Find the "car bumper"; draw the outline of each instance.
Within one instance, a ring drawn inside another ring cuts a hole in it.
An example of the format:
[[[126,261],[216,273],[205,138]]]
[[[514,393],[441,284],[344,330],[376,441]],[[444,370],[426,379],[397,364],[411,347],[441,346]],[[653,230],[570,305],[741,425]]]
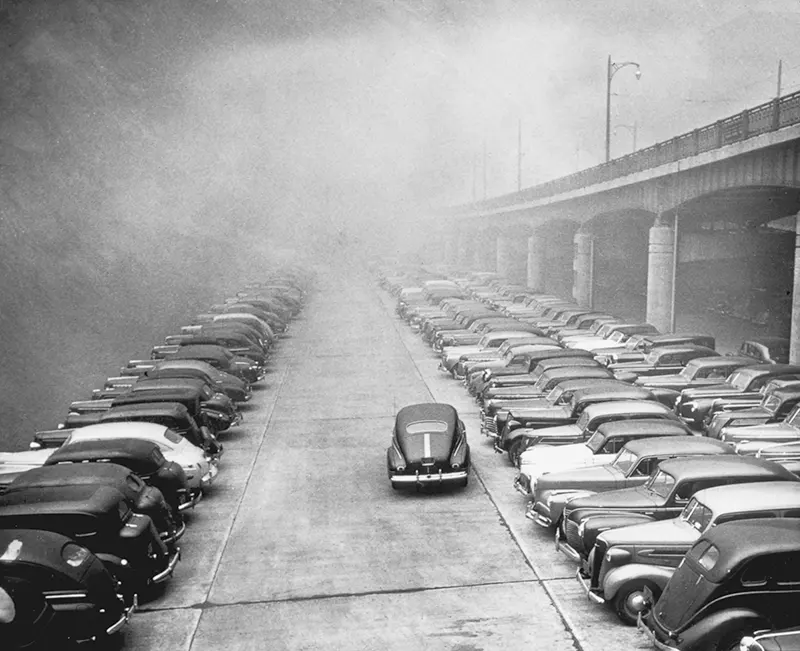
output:
[[[200,479],[201,488],[205,490],[210,487],[219,472],[217,463],[211,463],[209,466],[209,471]]]
[[[179,547],[171,556],[166,568],[152,577],[151,582],[155,584],[161,583],[167,580],[172,576],[181,556]]]
[[[607,602],[604,598],[592,591],[589,580],[583,575],[582,569],[578,569],[576,573],[576,578],[586,594],[589,600],[600,605]]]
[[[138,596],[134,595],[131,605],[121,613],[119,620],[106,629],[106,635],[109,636],[113,635],[121,630],[128,622],[138,606]]]
[[[653,646],[661,651],[680,651],[678,647],[671,646],[663,643],[658,640],[655,634],[643,621],[641,613],[638,614],[637,621],[637,629],[651,642]]]
[[[529,498],[530,494],[527,488],[523,483],[519,474],[514,480],[513,485],[515,490],[525,496]]]
[[[160,536],[161,540],[167,545],[171,545],[175,543],[182,538],[185,533],[186,529],[186,524],[184,520],[172,536],[168,534]]]
[[[532,500],[526,505],[525,517],[530,520],[543,527],[548,528],[554,524],[549,514],[542,513],[536,509],[537,503]],[[550,510],[545,507],[540,506],[540,510]]]
[[[180,513],[194,507],[201,501],[203,493],[199,490],[190,490],[183,501],[179,504],[178,509]]]
[[[569,559],[577,563],[581,563],[582,559],[579,553],[565,540],[560,538],[561,532],[557,529],[555,536],[555,549],[565,555]]]
[[[402,485],[417,485],[440,484],[465,480],[468,475],[468,470],[452,472],[440,472],[433,474],[428,474],[402,475],[397,474],[390,477],[391,484]]]

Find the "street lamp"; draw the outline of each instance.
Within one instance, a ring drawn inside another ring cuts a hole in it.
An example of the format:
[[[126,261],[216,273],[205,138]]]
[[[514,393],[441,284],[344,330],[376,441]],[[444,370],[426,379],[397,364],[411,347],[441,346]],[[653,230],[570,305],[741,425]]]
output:
[[[641,76],[641,71],[638,63],[631,61],[616,63],[612,62],[610,54],[607,61],[607,76],[606,99],[606,106],[605,159],[607,163],[610,159],[610,132],[611,110],[610,106],[611,100],[611,83],[614,76],[618,71],[628,66],[633,66],[636,68],[635,75],[638,80]]]

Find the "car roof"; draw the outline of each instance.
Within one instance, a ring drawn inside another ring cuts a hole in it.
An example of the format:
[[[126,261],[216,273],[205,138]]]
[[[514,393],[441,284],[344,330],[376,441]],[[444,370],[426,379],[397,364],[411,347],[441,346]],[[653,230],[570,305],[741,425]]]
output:
[[[720,512],[745,512],[749,510],[775,510],[787,508],[800,508],[800,482],[788,481],[769,481],[763,482],[734,484],[709,488],[697,492],[694,496],[716,514]]]
[[[26,471],[12,481],[7,490],[20,489],[31,486],[57,486],[70,484],[74,481],[96,483],[115,481],[126,481],[131,471],[123,466],[111,463],[101,464],[66,463],[58,465],[48,465]]]
[[[99,436],[103,437],[110,436],[126,438],[136,438],[142,436],[155,439],[161,439],[168,428],[163,425],[153,423],[137,421],[136,422],[126,421],[127,422],[102,423],[88,426],[75,430],[70,436],[70,441],[90,439],[95,436]]]
[[[656,348],[651,351],[651,354],[655,354],[658,356],[664,356],[677,353],[698,352],[705,353],[706,356],[711,357],[720,356],[720,353],[708,347],[696,344],[684,344],[682,345],[673,345]]]
[[[111,421],[128,417],[139,418],[143,416],[161,416],[174,417],[179,419],[184,418],[189,414],[188,410],[182,403],[174,402],[143,402],[126,405],[114,406],[107,411],[101,414],[101,421]]]
[[[633,420],[613,421],[601,424],[597,430],[608,436],[634,434],[642,432],[657,434],[662,433],[666,436],[679,432],[689,436],[689,430],[684,424],[678,421],[659,419],[637,419]]]
[[[694,546],[709,542],[719,549],[719,560],[708,573],[712,581],[719,583],[733,570],[752,558],[769,554],[792,552],[800,552],[800,519],[790,518],[756,518],[720,524],[705,532]]]
[[[83,580],[88,568],[88,564],[83,563],[76,568],[68,564],[62,556],[62,549],[73,540],[62,534],[44,530],[12,528],[0,531],[0,556],[14,560],[4,561],[8,563],[29,563],[54,568],[59,572],[72,577],[79,581]],[[90,553],[88,557],[93,559],[94,555]]]
[[[447,423],[450,430],[454,429],[458,418],[457,412],[452,405],[441,403],[422,403],[405,406],[396,414],[396,429],[399,431],[405,431],[410,424],[421,421],[441,421]]]
[[[113,439],[91,439],[74,441],[64,445],[54,451],[46,461],[44,465],[52,465],[64,462],[73,462],[91,459],[109,459],[113,461],[116,458],[147,458],[151,456],[154,449],[160,449],[156,443],[150,440],[133,438],[115,438]]]
[[[642,399],[644,400],[652,398],[653,394],[648,388],[627,384],[620,382],[619,385],[605,385],[591,386],[576,390],[573,394],[573,401],[578,402],[590,399],[594,401],[601,401],[606,397],[613,400],[622,399]]]
[[[738,372],[753,378],[765,375],[777,375],[795,373],[800,373],[800,365],[782,364],[756,364],[740,368]]]
[[[541,374],[541,377],[546,377],[548,381],[554,379],[614,379],[613,373],[607,368],[603,366],[565,366],[561,367],[557,367],[546,370]]]
[[[229,359],[230,352],[224,347],[216,345],[196,344],[181,346],[177,352],[173,355],[173,359],[183,359],[187,358],[192,359],[198,357],[202,358]]]
[[[647,413],[655,414],[672,413],[672,410],[663,404],[657,401],[636,399],[638,400],[623,400],[597,403],[590,405],[585,408],[584,413],[588,413],[591,419],[604,414],[624,413],[638,414]]]
[[[209,384],[206,380],[199,378],[161,378],[145,377],[140,379],[132,385],[132,392],[162,388],[173,389],[180,389],[189,388],[202,390]]]
[[[182,402],[183,400],[190,399],[194,400],[199,399],[202,395],[201,389],[188,386],[184,388],[161,388],[157,387],[145,389],[121,395],[113,399],[111,406],[113,407],[135,403],[148,402]]]
[[[101,514],[112,510],[116,511],[116,505],[125,500],[124,495],[114,488],[106,485],[62,485],[34,488],[16,493],[0,495],[0,519],[4,516],[11,517],[18,514],[34,514],[45,515],[49,513],[88,513]]]
[[[639,439],[628,442],[625,447],[638,456],[658,456],[664,454],[680,454],[684,452],[698,454],[718,454],[731,455],[735,453],[733,447],[716,439],[695,436],[656,438]],[[624,423],[633,421],[620,421]]]
[[[774,462],[747,456],[733,455],[721,455],[687,458],[680,458],[663,461],[660,465],[660,469],[678,479],[701,479],[711,475],[716,475],[730,477],[783,477],[789,480],[800,480],[785,468]]]
[[[687,366],[699,367],[714,366],[712,367],[740,366],[745,365],[752,366],[753,358],[737,356],[710,356],[708,357],[704,357],[696,358],[687,363]]]

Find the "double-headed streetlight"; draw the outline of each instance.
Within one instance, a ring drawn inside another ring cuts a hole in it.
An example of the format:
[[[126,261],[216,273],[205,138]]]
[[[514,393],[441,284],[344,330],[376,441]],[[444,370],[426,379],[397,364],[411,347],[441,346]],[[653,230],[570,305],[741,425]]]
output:
[[[610,159],[611,104],[611,83],[614,76],[618,71],[628,66],[632,66],[636,68],[635,75],[638,80],[641,76],[641,72],[639,64],[633,61],[629,61],[618,63],[612,62],[610,54],[607,61],[607,76],[606,99],[606,120],[605,143],[605,159],[607,163]]]

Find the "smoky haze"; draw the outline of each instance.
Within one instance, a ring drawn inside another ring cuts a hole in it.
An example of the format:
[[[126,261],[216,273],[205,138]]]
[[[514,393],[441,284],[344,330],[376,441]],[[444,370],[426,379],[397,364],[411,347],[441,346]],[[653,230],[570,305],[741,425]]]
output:
[[[527,186],[600,162],[606,55],[637,60],[645,71],[641,81],[621,74],[615,84],[614,123],[638,122],[641,146],[770,98],[776,58],[790,58],[798,25],[796,10],[786,2],[617,2],[402,0],[256,2],[241,0],[7,0],[0,7],[0,257],[4,286],[0,299],[1,404],[5,417],[4,439],[20,447],[36,428],[55,427],[70,400],[84,397],[128,358],[148,355],[149,347],[201,309],[294,251],[321,265],[347,242],[364,254],[403,249],[426,236],[420,225],[438,207],[516,190],[518,126],[522,125],[523,179]],[[755,39],[770,41],[766,49],[738,49]],[[615,153],[624,153],[626,133],[615,134]],[[787,65],[787,83],[800,81],[800,72]]]

